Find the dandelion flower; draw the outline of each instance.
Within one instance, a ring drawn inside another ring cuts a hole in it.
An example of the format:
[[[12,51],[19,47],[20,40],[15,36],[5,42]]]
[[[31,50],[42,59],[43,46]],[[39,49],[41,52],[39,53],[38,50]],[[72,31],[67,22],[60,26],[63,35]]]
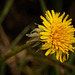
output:
[[[54,54],[55,52],[56,58],[56,59],[61,61],[62,62],[66,61],[69,57],[69,53],[70,51],[73,52],[75,51],[73,51],[74,47],[73,48],[72,43],[75,43],[74,33],[75,29],[71,23],[72,19],[68,19],[69,15],[66,15],[65,17],[65,11],[61,16],[59,12],[57,13],[54,12],[54,10],[51,10],[51,12],[48,10],[47,9],[45,16],[46,14],[46,18],[45,18],[42,16],[39,17],[43,20],[42,24],[43,22],[43,25],[38,25],[39,28],[43,30],[43,31],[40,32],[40,38],[41,40],[40,41],[45,43],[43,44],[41,50],[47,50],[45,54],[46,56],[50,54]]]

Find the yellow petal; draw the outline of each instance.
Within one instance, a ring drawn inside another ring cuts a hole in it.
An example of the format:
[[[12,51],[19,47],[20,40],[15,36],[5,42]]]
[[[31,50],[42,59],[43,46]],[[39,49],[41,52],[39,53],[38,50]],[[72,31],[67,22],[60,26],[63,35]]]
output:
[[[59,17],[60,13],[56,13],[56,17]]]
[[[54,10],[51,10],[53,18],[55,17],[55,14]]]
[[[50,23],[52,23],[53,20],[49,17],[47,13],[45,14],[47,19]]]
[[[49,24],[48,24],[44,21],[42,22],[45,27],[47,27],[48,31],[49,30],[51,29],[49,25],[48,27]]]
[[[69,19],[69,20],[66,21],[68,22],[73,21],[71,20],[73,19]]]
[[[43,48],[47,49],[51,47],[51,43],[47,43],[46,41],[46,43],[42,45],[42,49]]]
[[[51,49],[51,50],[50,54],[54,54],[55,53],[55,49]]]
[[[50,37],[46,36],[40,36],[40,39],[48,39]]]
[[[47,56],[51,51],[50,49],[46,51],[45,55]]]
[[[53,22],[53,19],[51,14],[49,10],[46,11],[46,12],[49,16],[52,22],[51,23]]]
[[[60,52],[60,61],[63,62],[62,59],[62,52]]]
[[[63,57],[63,62],[66,61],[66,54],[64,54]]]
[[[40,32],[41,35],[46,35],[50,36],[50,33],[48,32]]]
[[[67,60],[69,58],[69,54],[67,52]]]
[[[65,11],[59,18],[60,22],[61,22],[65,14]]]
[[[42,16],[40,16],[43,21],[47,24],[46,27],[49,27],[50,25],[50,23]]]
[[[39,28],[44,30],[45,31],[49,31],[47,28],[41,25],[38,25]]]
[[[57,50],[56,55],[57,61],[59,58],[60,52],[58,51]]]
[[[66,16],[63,21],[64,23],[66,21],[69,16],[70,15],[66,15]]]

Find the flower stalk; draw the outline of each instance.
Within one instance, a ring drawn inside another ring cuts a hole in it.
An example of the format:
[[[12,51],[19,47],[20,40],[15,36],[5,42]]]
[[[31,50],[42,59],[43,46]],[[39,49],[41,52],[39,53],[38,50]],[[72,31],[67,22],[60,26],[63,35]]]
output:
[[[15,55],[21,51],[27,48],[35,42],[29,42],[31,43],[27,43],[13,50],[0,58],[0,65],[2,63],[11,57]]]

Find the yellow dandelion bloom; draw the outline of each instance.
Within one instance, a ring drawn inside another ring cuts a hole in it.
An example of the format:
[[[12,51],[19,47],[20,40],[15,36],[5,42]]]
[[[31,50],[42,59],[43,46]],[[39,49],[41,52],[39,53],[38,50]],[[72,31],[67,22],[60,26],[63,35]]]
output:
[[[54,54],[55,52],[56,58],[56,59],[61,61],[62,62],[66,61],[67,60],[69,56],[69,52],[72,51],[70,52],[75,52],[73,51],[74,47],[73,48],[72,43],[75,43],[74,33],[75,29],[74,27],[73,29],[73,25],[70,25],[72,20],[73,19],[68,19],[69,15],[66,15],[65,17],[65,11],[60,17],[60,13],[59,12],[57,13],[54,12],[54,10],[51,10],[51,12],[48,10],[47,9],[45,16],[46,14],[46,18],[45,18],[42,16],[40,16],[43,21],[43,23],[42,21],[43,25],[38,25],[39,28],[43,30],[43,31],[40,32],[41,37],[40,35],[41,42],[45,42],[45,44],[43,44],[41,50],[47,50],[45,54],[47,56],[49,54]]]

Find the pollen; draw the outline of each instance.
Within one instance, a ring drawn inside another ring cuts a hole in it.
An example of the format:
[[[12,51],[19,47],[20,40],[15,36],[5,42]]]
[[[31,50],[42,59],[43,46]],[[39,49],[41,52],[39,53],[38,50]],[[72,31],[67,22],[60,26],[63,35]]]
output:
[[[54,54],[55,52],[56,58],[56,59],[62,62],[66,61],[69,57],[70,50],[72,53],[74,49],[74,47],[72,45],[72,43],[75,43],[75,39],[74,34],[75,28],[74,28],[72,24],[71,26],[72,21],[71,23],[72,19],[68,19],[69,15],[66,15],[65,17],[65,13],[64,11],[62,15],[60,15],[60,12],[56,12],[55,14],[54,10],[51,10],[51,12],[48,10],[47,9],[45,16],[46,14],[46,18],[41,15],[40,17],[43,21],[42,22],[43,25],[38,25],[39,28],[43,30],[40,32],[40,41],[43,42],[44,42],[44,43],[41,48],[41,50],[46,50],[45,56],[46,54],[46,56],[50,54]]]

